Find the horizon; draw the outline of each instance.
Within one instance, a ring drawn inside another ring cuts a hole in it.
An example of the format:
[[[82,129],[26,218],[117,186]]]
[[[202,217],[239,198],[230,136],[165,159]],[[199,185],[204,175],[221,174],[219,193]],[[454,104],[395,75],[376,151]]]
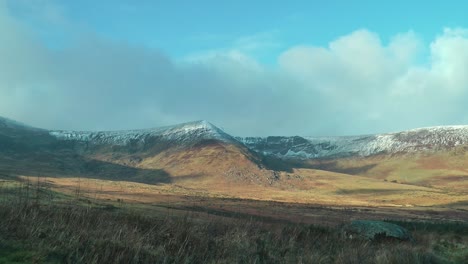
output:
[[[436,126],[418,127],[412,128],[405,130],[393,131],[389,131],[381,133],[376,133],[340,135],[303,135],[299,134],[285,135],[275,135],[275,134],[263,136],[251,135],[244,136],[240,136],[233,134],[221,127],[207,120],[198,120],[180,123],[169,125],[138,128],[117,130],[70,130],[52,129],[41,127],[35,127],[23,122],[6,117],[0,116],[0,120],[3,119],[15,123],[19,125],[47,131],[52,132],[69,132],[92,133],[121,132],[130,132],[145,131],[154,129],[158,129],[171,128],[177,126],[199,123],[205,122],[211,125],[227,134],[232,137],[248,138],[250,137],[254,138],[269,137],[293,137],[295,136],[307,138],[318,138],[355,137],[359,137],[377,135],[393,134],[410,131],[417,130],[440,128],[459,128],[468,127],[468,124],[464,125],[448,125]]]
[[[467,124],[468,82],[464,69],[468,68],[468,20],[462,10],[468,5],[461,1],[451,1],[443,4],[410,2],[371,3],[367,1],[314,3],[307,1],[295,1],[288,4],[240,1],[223,5],[214,1],[201,1],[196,3],[139,1],[89,1],[43,0],[0,0],[0,28],[3,32],[0,50],[0,115],[34,126],[58,130],[108,131],[167,126],[199,120],[208,120],[231,134],[240,136],[299,135],[347,136],[388,133],[418,128]]]

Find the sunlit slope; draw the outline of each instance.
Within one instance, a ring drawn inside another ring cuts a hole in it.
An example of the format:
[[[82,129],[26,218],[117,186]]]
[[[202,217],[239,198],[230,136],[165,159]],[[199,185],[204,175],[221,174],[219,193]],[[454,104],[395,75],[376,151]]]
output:
[[[436,188],[442,189],[450,191],[465,192],[468,190],[468,155],[466,151],[466,147],[458,147],[448,151],[441,151],[430,153],[417,153],[401,155],[380,155],[368,157],[334,159],[324,160],[310,160],[305,162],[302,166],[363,176],[376,179]]]
[[[311,204],[334,206],[403,207],[406,208],[428,206],[452,208],[457,208],[457,204],[461,205],[468,200],[468,195],[431,188],[383,181],[362,177],[317,170],[295,170],[293,174],[285,173],[280,173],[279,178],[271,184],[248,183],[244,181],[233,181],[226,179],[214,177],[184,177],[180,179],[175,175],[175,181],[170,183],[148,184],[136,182],[69,177],[58,177],[42,179],[52,184],[57,191],[67,191],[73,195],[78,186],[83,195],[90,197],[98,196],[102,198],[115,200],[123,198],[128,201],[151,203],[157,201],[163,201],[180,200],[174,197],[189,197],[193,196],[204,197],[229,198]],[[35,177],[30,174],[30,181],[34,181]]]

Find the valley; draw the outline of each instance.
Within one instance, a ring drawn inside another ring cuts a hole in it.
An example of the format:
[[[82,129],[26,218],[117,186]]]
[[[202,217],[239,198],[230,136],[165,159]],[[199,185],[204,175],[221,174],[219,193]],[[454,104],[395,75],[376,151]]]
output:
[[[447,225],[468,224],[468,135],[465,127],[455,127],[413,130],[408,132],[372,136],[319,139],[297,137],[249,138],[235,138],[205,120],[155,129],[107,132],[52,131],[30,127],[7,119],[0,119],[0,200],[12,205],[20,202],[21,206],[38,206],[38,210],[84,210],[83,215],[94,209],[98,215],[108,210],[117,214],[127,214],[158,219],[189,219],[198,223],[229,223],[233,221],[250,221],[260,225],[266,230],[292,225],[339,229],[341,225],[357,219],[396,221],[418,225],[422,223],[443,223]],[[426,247],[435,247],[429,242]],[[366,246],[358,250],[369,250]]]
[[[246,199],[252,201],[340,207],[407,208],[433,207],[441,211],[459,210],[459,215],[463,215],[468,199],[468,127],[442,127],[422,129],[383,135],[317,139],[296,137],[240,138],[233,137],[206,121],[201,121],[160,128],[128,131],[100,132],[51,131],[34,128],[6,119],[1,119],[0,173],[20,180],[42,178],[58,192],[77,188],[78,181],[84,184],[80,188],[90,196],[102,188],[103,196],[137,202],[147,202],[158,201],[158,195],[181,197]]]

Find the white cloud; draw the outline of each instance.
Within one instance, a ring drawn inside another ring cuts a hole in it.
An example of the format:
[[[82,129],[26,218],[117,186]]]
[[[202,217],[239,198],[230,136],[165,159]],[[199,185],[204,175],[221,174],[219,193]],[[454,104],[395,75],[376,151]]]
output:
[[[329,107],[341,109],[338,114],[342,116],[348,116],[345,127],[351,127],[355,123],[369,130],[395,130],[419,126],[459,123],[464,122],[466,108],[461,105],[468,102],[468,98],[461,101],[459,96],[466,93],[468,86],[468,78],[466,71],[468,64],[468,41],[466,30],[458,29],[445,29],[441,35],[436,37],[430,45],[430,57],[427,63],[421,65],[416,59],[424,46],[413,32],[400,34],[391,39],[388,44],[383,44],[377,34],[364,30],[359,30],[331,42],[328,47],[301,46],[290,48],[280,56],[279,63],[283,69],[302,81],[303,85],[309,89],[320,91],[322,99],[329,103]]]
[[[156,126],[201,119],[206,119],[237,135],[338,135],[392,131],[421,126],[468,123],[466,115],[468,100],[468,78],[465,72],[468,65],[468,35],[466,29],[446,29],[430,43],[425,45],[414,32],[400,33],[384,44],[377,34],[364,29],[356,31],[332,41],[326,47],[302,45],[289,48],[278,57],[278,68],[267,67],[249,55],[250,51],[263,48],[262,41],[272,40],[268,34],[239,40],[235,46],[195,55],[182,61],[177,61],[155,50],[112,41],[90,32],[71,33],[75,42],[60,49],[52,49],[37,37],[33,29],[21,22],[3,5],[0,9],[0,114],[32,125],[49,128],[76,129],[126,129]],[[423,63],[420,56],[425,48],[430,53]],[[51,16],[62,20],[61,12],[53,11]]]

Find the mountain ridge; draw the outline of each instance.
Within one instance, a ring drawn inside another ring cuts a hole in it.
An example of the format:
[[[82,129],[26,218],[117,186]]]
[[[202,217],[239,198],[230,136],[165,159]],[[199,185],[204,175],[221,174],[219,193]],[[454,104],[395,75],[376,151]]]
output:
[[[49,134],[61,140],[67,140],[88,141],[99,144],[109,144],[124,145],[136,141],[143,142],[150,137],[160,137],[166,140],[185,142],[195,139],[205,140],[214,139],[229,143],[235,142],[234,138],[217,127],[210,123],[204,120],[189,122],[175,125],[145,129],[133,130],[107,131],[80,131],[58,130],[50,130]]]
[[[75,177],[134,182],[156,185],[160,184],[179,188],[247,197],[285,197],[298,197],[297,190],[308,199],[316,199],[317,191],[322,192],[322,199],[333,197],[359,177],[361,183],[352,188],[365,186],[379,190],[408,188],[413,189],[417,186],[464,192],[467,188],[468,126],[433,127],[386,134],[344,137],[298,137],[235,138],[207,121],[197,121],[177,125],[151,129],[101,132],[85,132],[53,130],[34,131],[25,126],[8,125],[0,128],[0,173],[7,175],[43,175],[55,177]],[[450,152],[443,151],[419,155],[422,151],[434,151],[450,148]],[[408,150],[409,155],[394,155]],[[274,190],[275,195],[269,194],[267,190]],[[396,181],[405,186],[395,186]]]
[[[426,127],[391,133],[373,134],[353,136],[323,137],[297,136],[241,137],[234,137],[207,121],[203,120],[168,126],[145,129],[110,131],[82,131],[37,129],[13,120],[0,117],[0,125],[9,129],[21,129],[43,131],[47,131],[49,135],[60,141],[84,142],[96,145],[106,145],[124,146],[132,144],[145,144],[152,141],[164,141],[185,146],[189,146],[201,141],[214,140],[224,143],[236,145],[240,144],[252,151],[261,155],[273,156],[282,159],[315,159],[340,158],[354,156],[365,157],[380,154],[394,154],[407,152],[434,151],[447,149],[468,144],[468,125]]]
[[[272,155],[281,158],[313,159],[318,158],[340,158],[354,155],[364,157],[379,154],[393,154],[405,152],[430,151],[442,150],[468,144],[468,126],[438,126],[413,129],[405,131],[390,133],[356,136],[326,137],[258,137],[236,138],[241,142],[254,151],[268,155]]]

